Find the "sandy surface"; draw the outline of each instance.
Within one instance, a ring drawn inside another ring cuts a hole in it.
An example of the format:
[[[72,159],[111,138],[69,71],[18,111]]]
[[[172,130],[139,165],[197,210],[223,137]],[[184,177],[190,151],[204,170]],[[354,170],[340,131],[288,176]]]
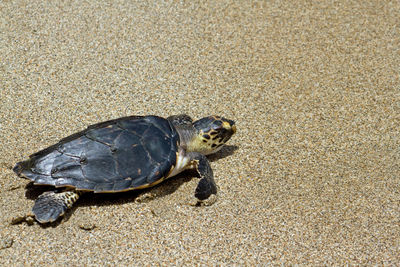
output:
[[[159,265],[194,264],[200,265],[304,264],[316,265],[373,264],[400,265],[400,159],[400,1],[281,1],[197,3],[190,1],[183,3],[121,1],[47,1],[0,1],[0,264],[71,265]],[[17,177],[11,170],[14,164],[28,155],[94,123],[121,116],[153,114],[165,116],[184,112],[198,118],[215,113],[236,120],[239,129],[227,148],[211,159],[219,190],[219,200],[211,207],[193,207],[188,204],[198,180],[190,171],[151,190],[116,195],[83,197],[61,223],[47,227],[25,223],[10,225],[11,220],[31,210],[35,195],[25,188],[29,181]],[[157,196],[146,200],[149,193]]]

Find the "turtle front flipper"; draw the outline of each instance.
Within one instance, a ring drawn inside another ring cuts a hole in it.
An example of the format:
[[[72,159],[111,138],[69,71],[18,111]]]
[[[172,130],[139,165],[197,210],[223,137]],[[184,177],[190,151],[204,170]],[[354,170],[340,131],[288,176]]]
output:
[[[39,196],[36,200],[32,210],[33,214],[34,212],[35,217],[38,222],[43,223],[53,222],[63,215],[64,215],[65,211],[72,207],[72,206],[78,199],[81,194],[79,191],[64,191],[59,193],[55,192],[45,192]]]
[[[195,197],[201,202],[208,199],[212,195],[216,195],[217,191],[217,187],[214,179],[213,172],[210,165],[208,160],[205,156],[200,153],[194,152],[189,153],[191,160],[194,165],[200,176],[200,180],[196,188],[195,193]]]

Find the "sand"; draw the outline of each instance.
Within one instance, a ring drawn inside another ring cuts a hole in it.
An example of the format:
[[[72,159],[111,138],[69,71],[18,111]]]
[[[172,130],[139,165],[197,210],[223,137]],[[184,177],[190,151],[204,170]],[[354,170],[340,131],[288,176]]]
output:
[[[400,71],[400,1],[222,1],[214,2],[174,1],[120,1],[5,1],[0,2],[0,265],[64,266],[91,265],[188,265],[214,266],[283,264],[318,265],[400,265]],[[215,114],[236,120],[238,130],[225,149],[210,159],[219,188],[218,202],[208,207],[194,207],[189,204],[198,180],[192,172],[185,173],[153,189],[117,195],[86,195],[59,224],[43,227],[36,223],[11,225],[12,220],[30,211],[38,192],[29,192],[28,181],[17,177],[11,170],[15,163],[73,133],[94,123],[123,116],[154,114],[166,116],[185,112],[195,118]]]

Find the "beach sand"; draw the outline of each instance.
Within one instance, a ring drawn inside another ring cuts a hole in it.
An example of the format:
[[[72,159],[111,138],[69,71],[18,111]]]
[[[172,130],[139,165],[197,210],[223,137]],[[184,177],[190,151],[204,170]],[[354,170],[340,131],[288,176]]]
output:
[[[164,265],[263,265],[268,264],[333,265],[400,265],[400,31],[400,1],[239,1],[197,2],[122,1],[1,1],[0,9],[0,265],[64,266],[101,265]],[[18,177],[11,171],[15,163],[73,133],[84,129],[91,124],[123,116],[152,114],[167,116],[186,112],[195,119],[214,114],[236,120],[238,130],[225,149],[210,158],[219,190],[217,202],[213,206],[197,207],[189,205],[199,178],[192,172],[186,172],[152,189],[119,194],[83,196],[60,223],[43,227],[36,223],[10,224],[13,220],[29,212],[37,195],[45,189],[26,188],[28,181]]]

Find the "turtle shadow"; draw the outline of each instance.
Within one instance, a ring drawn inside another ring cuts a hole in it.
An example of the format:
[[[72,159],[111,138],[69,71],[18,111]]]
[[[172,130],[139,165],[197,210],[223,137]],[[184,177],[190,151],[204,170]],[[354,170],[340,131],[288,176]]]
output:
[[[179,189],[179,187],[188,182],[196,176],[196,173],[192,173],[191,171],[186,172],[179,174],[172,178],[170,178],[163,182],[155,186],[149,188],[141,189],[136,189],[124,192],[108,193],[97,193],[89,192],[83,195],[82,196],[76,206],[81,207],[96,206],[100,207],[105,206],[117,205],[121,205],[129,203],[138,203],[136,204],[146,203],[166,196],[172,194]],[[140,196],[144,196],[148,193],[151,193],[151,197],[147,199],[140,200]]]
[[[53,222],[41,224],[39,225],[43,228],[57,227],[60,223],[68,221],[75,211],[77,209],[81,207],[97,206],[98,207],[116,205],[122,205],[128,203],[138,203],[136,204],[146,203],[156,199],[161,198],[174,193],[179,187],[197,177],[199,177],[196,171],[188,170],[171,178],[151,188],[139,189],[124,192],[108,193],[98,193],[88,192],[82,195],[76,203],[69,209],[65,213],[65,214]],[[31,200],[35,200],[42,194],[47,191],[61,191],[66,188],[54,188],[53,186],[41,185],[35,185],[32,181],[25,186],[25,197]],[[147,193],[151,193],[152,197],[148,199],[144,199],[143,201],[137,201],[139,197]]]
[[[239,146],[235,145],[226,145],[222,147],[221,150],[213,154],[207,156],[208,159],[212,162],[216,161],[223,158],[233,155],[235,151],[239,149]]]

